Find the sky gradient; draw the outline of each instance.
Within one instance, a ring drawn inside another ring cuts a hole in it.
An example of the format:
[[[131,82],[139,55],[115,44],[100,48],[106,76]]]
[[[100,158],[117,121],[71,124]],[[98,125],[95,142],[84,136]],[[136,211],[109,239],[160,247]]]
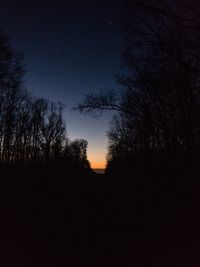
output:
[[[109,122],[112,116],[110,112],[103,114],[102,118],[97,119],[72,111],[72,107],[82,100],[85,94],[93,92],[104,91],[117,88],[115,80],[115,76],[120,70],[120,62],[121,40],[119,17],[120,17],[120,5],[117,1],[43,1],[7,0],[1,3],[0,16],[0,26],[4,32],[8,34],[12,46],[23,53],[27,72],[25,79],[27,89],[38,96],[42,96],[51,100],[63,102],[66,106],[64,113],[67,128],[67,132],[70,139],[81,138],[87,139],[89,144],[88,149],[88,158],[93,168],[101,168],[105,167],[105,161],[107,145],[107,141],[106,132],[109,127]]]

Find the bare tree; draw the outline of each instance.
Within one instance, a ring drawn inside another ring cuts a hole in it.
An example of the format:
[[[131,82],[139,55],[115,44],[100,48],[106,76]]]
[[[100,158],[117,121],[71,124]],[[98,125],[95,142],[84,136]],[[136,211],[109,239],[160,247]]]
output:
[[[56,104],[52,102],[48,103],[48,107],[47,112],[43,118],[42,132],[43,138],[43,147],[45,155],[45,159],[48,160],[50,156],[52,151],[51,150],[52,146],[54,146],[54,150],[56,145],[61,144],[64,137],[65,128],[64,121],[62,116],[63,106],[61,103]]]
[[[64,151],[65,157],[68,161],[70,161],[74,164],[80,167],[86,168],[90,168],[90,164],[87,158],[87,148],[88,144],[87,140],[83,139],[74,139],[76,140],[72,141],[67,140]]]
[[[18,54],[12,50],[8,44],[7,38],[0,31],[0,113],[0,132],[1,132],[0,136],[1,150],[1,161],[5,162],[9,162],[11,158],[12,154],[13,145],[14,137],[14,132],[16,124],[17,116],[23,92],[22,80],[24,72],[24,67],[20,58]]]
[[[87,159],[87,141],[82,139],[73,141],[69,141],[64,147],[64,140],[68,140],[65,135],[66,131],[65,122],[63,116],[64,105],[59,102],[57,103],[48,101],[47,99],[34,97],[23,87],[23,80],[24,68],[22,59],[18,55],[9,45],[6,37],[0,33],[0,157],[1,163],[6,163],[8,164],[18,162],[30,163],[35,162],[49,162],[49,160],[61,160],[61,162],[65,159],[66,163],[89,168],[89,163]]]
[[[92,95],[86,96],[85,100],[76,107],[80,112],[85,112],[109,110],[115,110],[119,115],[114,118],[112,127],[108,133],[109,141],[109,150],[108,159],[113,158],[119,155],[127,154],[131,151],[135,154],[159,154],[175,152],[182,153],[200,150],[200,126],[199,122],[200,114],[199,72],[200,52],[199,48],[200,38],[200,32],[199,5],[198,1],[185,1],[173,2],[169,0],[157,1],[126,1],[128,6],[124,26],[124,36],[125,42],[123,54],[123,60],[127,75],[118,76],[118,81],[123,90],[117,99],[113,93]]]

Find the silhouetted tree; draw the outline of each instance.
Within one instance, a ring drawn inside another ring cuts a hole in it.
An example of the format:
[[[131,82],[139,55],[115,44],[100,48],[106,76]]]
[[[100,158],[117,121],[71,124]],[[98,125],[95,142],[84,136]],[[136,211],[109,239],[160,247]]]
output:
[[[124,90],[117,96],[111,92],[104,94],[88,95],[83,102],[76,107],[80,112],[90,112],[97,111],[101,113],[104,109],[117,111],[118,115],[114,117],[112,127],[108,133],[109,141],[109,147],[108,160],[125,157],[130,155],[140,157],[155,157],[159,158],[162,155],[169,155],[192,154],[199,153],[200,149],[200,125],[199,121],[200,115],[199,72],[200,52],[199,48],[200,38],[200,32],[199,5],[197,1],[193,1],[189,4],[185,1],[174,2],[170,1],[127,1],[127,11],[124,26],[125,45],[123,53],[123,58],[127,74],[118,76],[118,83]]]
[[[31,160],[35,161],[40,160],[43,156],[42,149],[43,139],[43,135],[42,130],[44,122],[44,118],[48,110],[48,102],[46,99],[40,98],[36,98],[32,100],[31,115],[31,122],[30,129],[31,131],[29,137],[29,148],[30,152],[28,153]]]
[[[69,160],[74,164],[84,168],[90,168],[90,164],[87,158],[87,149],[88,143],[86,140],[82,139],[74,139],[76,140],[72,141],[67,140],[66,143],[64,151],[65,158],[68,160]]]
[[[47,112],[43,118],[42,127],[43,147],[45,156],[45,160],[48,160],[50,156],[52,153],[52,147],[54,147],[54,154],[55,152],[55,148],[58,150],[59,147],[58,144],[62,144],[62,142],[64,139],[64,135],[65,127],[62,115],[63,107],[64,106],[60,103],[57,104],[53,103],[48,103],[47,110]]]
[[[87,158],[87,141],[82,139],[68,142],[65,147],[64,144],[66,129],[63,114],[64,105],[59,102],[57,103],[48,101],[47,99],[34,97],[23,87],[23,78],[24,70],[23,63],[18,54],[11,49],[5,36],[0,32],[0,157],[1,163],[10,163],[21,162],[25,163],[36,162],[47,162],[58,159],[67,163],[89,168],[89,164]]]
[[[18,119],[18,114],[24,92],[22,84],[22,80],[24,72],[24,68],[18,54],[11,49],[8,44],[7,39],[0,31],[0,127],[1,157],[1,161],[5,162],[9,162],[11,160],[13,152],[14,133],[16,128],[16,124]]]

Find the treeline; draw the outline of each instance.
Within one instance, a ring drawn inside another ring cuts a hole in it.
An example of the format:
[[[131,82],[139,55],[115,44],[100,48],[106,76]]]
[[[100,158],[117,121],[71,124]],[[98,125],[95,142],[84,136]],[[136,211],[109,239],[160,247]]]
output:
[[[64,107],[62,103],[57,103],[49,101],[46,99],[32,96],[23,85],[23,78],[25,71],[22,60],[18,54],[9,46],[7,38],[0,32],[0,163],[5,164],[20,162],[22,163],[39,162],[49,162],[50,160],[63,159],[69,163],[76,164],[89,168],[89,163],[87,159],[87,141],[82,139],[73,141],[70,141],[66,136],[66,131],[65,122],[63,116],[63,111]]]
[[[129,10],[129,18],[126,22],[126,26],[128,30],[126,34],[126,46],[124,52],[124,60],[128,71],[128,75],[118,77],[119,84],[125,89],[121,97],[121,105],[127,109],[127,112],[117,115],[113,120],[113,126],[108,135],[111,143],[110,150],[110,154],[115,155],[112,144],[127,153],[131,151],[135,153],[142,153],[170,151],[199,151],[200,147],[200,111],[199,70],[199,61],[200,57],[199,42],[199,29],[200,21],[197,15],[195,16],[194,10],[198,10],[199,4],[193,1],[193,9],[185,4],[183,0],[181,4],[170,4],[170,1],[161,2],[155,1],[150,4],[145,1],[141,1],[128,5],[133,8]],[[181,8],[185,16],[179,21],[175,20],[179,13]]]
[[[123,60],[125,68],[125,75],[118,75],[118,83],[123,90],[119,93],[111,93],[87,96],[84,102],[78,106],[78,110],[89,112],[107,110],[111,109],[117,111],[112,121],[108,136],[109,141],[108,154],[108,167],[115,166],[116,168],[129,165],[132,169],[134,160],[141,163],[140,168],[145,166],[145,161],[151,161],[158,167],[161,161],[166,162],[171,162],[176,169],[179,160],[188,164],[197,159],[200,153],[200,102],[199,73],[200,51],[199,47],[200,39],[200,17],[200,6],[197,0],[189,4],[183,0],[178,2],[167,1],[143,1],[126,1],[126,8],[124,22],[124,41]],[[137,168],[137,163],[133,167]]]

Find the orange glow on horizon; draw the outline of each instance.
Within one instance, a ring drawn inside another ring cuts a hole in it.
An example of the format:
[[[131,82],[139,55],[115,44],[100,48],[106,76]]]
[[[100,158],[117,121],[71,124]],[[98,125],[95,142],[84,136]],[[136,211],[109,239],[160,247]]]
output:
[[[102,152],[99,148],[99,152],[97,149],[97,151],[89,150],[88,157],[88,159],[90,163],[92,169],[105,169],[106,166],[105,153],[103,150]]]
[[[92,169],[105,169],[106,165],[106,152],[107,154],[106,147],[106,139],[105,142],[99,142],[95,140],[95,142],[90,141],[89,146],[88,144],[88,149],[87,153],[88,159],[90,163]]]
[[[105,169],[105,162],[100,162],[90,161],[91,167],[93,169]]]

